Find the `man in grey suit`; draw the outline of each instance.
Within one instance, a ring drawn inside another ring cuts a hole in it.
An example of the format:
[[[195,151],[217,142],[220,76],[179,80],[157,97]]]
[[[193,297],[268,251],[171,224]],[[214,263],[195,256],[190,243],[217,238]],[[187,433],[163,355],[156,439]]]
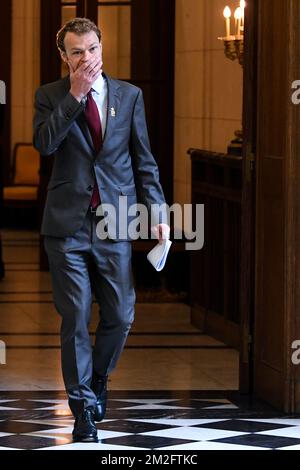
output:
[[[101,208],[108,204],[115,208],[117,220],[123,209],[119,200],[126,198],[128,206],[140,202],[145,204],[150,212],[155,205],[165,203],[157,166],[150,150],[142,94],[140,89],[128,83],[112,79],[102,72],[102,50],[101,33],[95,24],[86,18],[75,18],[67,23],[57,34],[57,44],[63,61],[68,64],[70,73],[67,77],[39,88],[35,96],[34,145],[42,155],[54,154],[54,164],[48,190],[42,225],[52,280],[55,306],[62,318],[61,331],[62,370],[70,407],[75,419],[73,437],[74,441],[97,442],[97,430],[94,423],[103,419],[105,413],[107,396],[106,389],[108,376],[114,368],[122,351],[134,317],[135,296],[131,270],[131,239],[129,231],[120,233],[111,229],[113,224]],[[93,293],[100,307],[101,317],[97,328],[95,343],[92,349],[88,330]],[[152,228],[160,242],[169,235],[166,213],[158,210],[156,221]],[[107,236],[97,236],[96,230],[99,221],[103,222]],[[132,214],[126,218],[127,228],[132,218]]]

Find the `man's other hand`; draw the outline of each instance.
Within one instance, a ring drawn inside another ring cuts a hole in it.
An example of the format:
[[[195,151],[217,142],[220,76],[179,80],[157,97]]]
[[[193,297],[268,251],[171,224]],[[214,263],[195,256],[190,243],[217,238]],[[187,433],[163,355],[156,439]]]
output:
[[[164,240],[169,239],[170,235],[170,227],[166,224],[162,223],[152,227],[151,228],[152,233],[153,233],[158,240],[160,245],[161,244],[162,244]]]

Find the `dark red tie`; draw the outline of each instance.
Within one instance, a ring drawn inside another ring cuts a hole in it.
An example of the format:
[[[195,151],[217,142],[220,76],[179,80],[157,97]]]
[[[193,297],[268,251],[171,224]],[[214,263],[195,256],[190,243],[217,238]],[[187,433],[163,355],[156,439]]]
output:
[[[85,115],[86,119],[91,135],[94,146],[97,153],[99,152],[102,146],[103,141],[102,136],[102,128],[101,121],[97,105],[94,100],[92,96],[92,89],[87,95],[87,98],[85,110]],[[95,178],[95,182],[92,195],[91,202],[91,208],[96,209],[100,203],[100,198],[99,191],[96,179]]]

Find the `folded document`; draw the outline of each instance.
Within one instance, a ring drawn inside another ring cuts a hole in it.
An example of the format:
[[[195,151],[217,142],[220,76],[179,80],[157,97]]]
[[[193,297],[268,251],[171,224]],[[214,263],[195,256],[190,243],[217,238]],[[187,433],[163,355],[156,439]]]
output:
[[[163,240],[163,244],[158,244],[148,253],[147,257],[148,261],[152,264],[156,271],[160,271],[164,268],[168,253],[172,243],[169,239]]]

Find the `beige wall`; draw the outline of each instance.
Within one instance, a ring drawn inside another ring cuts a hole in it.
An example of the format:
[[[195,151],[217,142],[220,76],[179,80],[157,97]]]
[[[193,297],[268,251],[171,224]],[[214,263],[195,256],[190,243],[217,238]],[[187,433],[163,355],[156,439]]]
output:
[[[222,15],[224,7],[227,3],[233,11],[239,4],[238,0],[176,0],[175,92],[175,106],[174,197],[176,202],[185,203],[190,202],[191,182],[191,171],[189,158],[186,152],[189,147],[225,152],[228,144],[233,138],[235,130],[241,128],[242,102],[242,69],[240,65],[225,58],[222,42],[216,38],[225,34],[224,20]]]
[[[13,0],[12,60],[12,116],[11,139],[12,150],[16,142],[32,142],[32,128],[33,106],[34,93],[40,82],[40,64],[39,60],[40,34],[40,0]]]

